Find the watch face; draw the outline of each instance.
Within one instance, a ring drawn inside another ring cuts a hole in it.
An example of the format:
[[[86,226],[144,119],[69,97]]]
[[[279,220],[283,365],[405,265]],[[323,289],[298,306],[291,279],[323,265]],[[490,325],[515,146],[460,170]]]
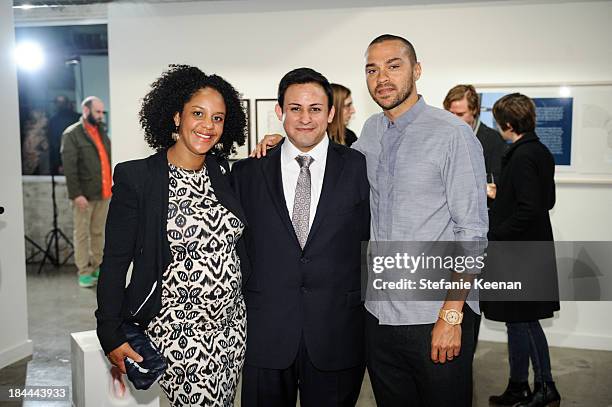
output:
[[[456,311],[449,311],[446,313],[446,317],[447,321],[451,324],[455,324],[458,323],[459,319],[459,313]]]

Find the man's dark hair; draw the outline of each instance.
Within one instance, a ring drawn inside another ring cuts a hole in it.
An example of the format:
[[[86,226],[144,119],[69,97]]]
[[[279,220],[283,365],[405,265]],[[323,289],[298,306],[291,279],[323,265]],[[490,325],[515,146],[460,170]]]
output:
[[[417,63],[417,59],[416,52],[411,42],[404,38],[403,37],[391,34],[384,34],[377,37],[373,40],[371,42],[368,46],[368,49],[371,45],[382,43],[386,41],[395,41],[393,40],[400,41],[404,45],[408,53],[410,62],[413,65]]]
[[[535,131],[536,119],[535,105],[529,97],[519,93],[514,93],[505,96],[494,103],[493,110],[493,116],[500,127],[504,132],[511,126],[513,131],[518,135]]]
[[[59,95],[55,97],[54,102],[56,110],[59,112],[67,111],[71,111],[71,103],[69,99],[64,95]]]
[[[293,70],[284,75],[279,84],[278,91],[278,102],[282,110],[286,91],[291,85],[313,83],[320,85],[323,89],[328,99],[328,109],[331,110],[333,103],[333,91],[330,83],[323,75],[313,69],[302,67]]]

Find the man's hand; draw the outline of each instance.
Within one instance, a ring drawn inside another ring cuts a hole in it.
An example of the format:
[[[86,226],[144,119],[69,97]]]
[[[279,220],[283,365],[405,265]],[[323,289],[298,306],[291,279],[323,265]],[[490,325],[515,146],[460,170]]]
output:
[[[487,183],[487,197],[491,199],[495,199],[496,195],[496,184],[492,183]]]
[[[82,195],[75,197],[73,201],[73,202],[76,207],[81,210],[86,210],[88,207],[89,206],[88,201],[86,197]]]
[[[123,343],[123,344],[116,348],[107,355],[108,358],[113,365],[117,367],[122,374],[126,374],[125,364],[124,361],[126,357],[128,357],[133,360],[137,362],[142,362],[143,358],[137,353],[132,349],[128,342]]]
[[[431,350],[431,358],[434,363],[444,363],[453,360],[453,358],[459,356],[461,345],[461,325],[451,325],[441,319],[438,319],[432,331]]]
[[[266,156],[267,149],[271,148],[275,146],[282,140],[283,136],[279,134],[269,134],[264,136],[264,137],[256,146],[254,150],[250,153],[250,157],[254,157],[259,158]]]

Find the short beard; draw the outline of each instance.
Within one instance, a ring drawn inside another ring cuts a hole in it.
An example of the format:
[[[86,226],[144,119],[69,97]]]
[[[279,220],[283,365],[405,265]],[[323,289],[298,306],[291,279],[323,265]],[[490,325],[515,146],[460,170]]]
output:
[[[86,118],[88,122],[92,125],[97,126],[99,123],[99,121],[95,119],[92,113],[89,113]]]
[[[402,104],[411,94],[413,90],[413,83],[414,82],[410,81],[405,91],[397,96],[394,100],[387,104],[382,104],[384,103],[378,100],[372,95],[374,100],[383,110],[388,111],[393,109]]]

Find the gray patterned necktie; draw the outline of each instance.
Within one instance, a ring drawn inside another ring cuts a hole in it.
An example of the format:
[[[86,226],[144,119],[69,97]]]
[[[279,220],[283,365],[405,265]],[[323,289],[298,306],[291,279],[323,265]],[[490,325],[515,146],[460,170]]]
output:
[[[314,159],[307,155],[300,155],[295,158],[300,166],[300,171],[297,182],[292,217],[292,221],[296,235],[302,249],[306,243],[309,231],[309,221],[311,197],[311,174],[309,168]]]

